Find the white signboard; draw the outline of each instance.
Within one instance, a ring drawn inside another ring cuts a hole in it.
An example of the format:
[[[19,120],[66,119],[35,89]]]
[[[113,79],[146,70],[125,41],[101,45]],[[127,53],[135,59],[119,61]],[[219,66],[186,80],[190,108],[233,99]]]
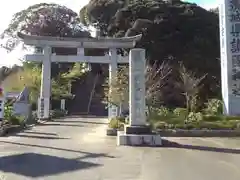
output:
[[[61,99],[61,110],[65,110],[65,99]]]
[[[47,105],[49,105],[49,99],[47,98],[39,98],[38,101],[38,118],[42,119],[49,118],[49,113],[48,115],[49,110],[48,112],[49,107],[44,106]]]
[[[29,110],[30,105],[26,103],[22,102],[17,102],[13,104],[13,106],[14,114],[21,115],[28,115],[29,113],[30,108]]]
[[[225,114],[234,115],[240,114],[240,109],[238,108],[240,104],[240,0],[220,0],[219,12],[220,32],[220,36],[221,58],[221,70],[222,90],[222,94],[224,102],[224,108]]]

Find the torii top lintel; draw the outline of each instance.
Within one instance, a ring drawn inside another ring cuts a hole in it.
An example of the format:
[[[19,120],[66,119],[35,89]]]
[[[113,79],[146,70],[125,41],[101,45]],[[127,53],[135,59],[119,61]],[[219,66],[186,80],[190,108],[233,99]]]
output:
[[[78,38],[60,37],[44,36],[28,35],[18,32],[18,37],[21,38],[26,45],[31,45],[41,47],[47,46],[54,47],[78,48],[102,48],[106,49],[111,48],[134,48],[136,44],[136,42],[140,40],[142,36],[141,34],[135,36],[118,38],[111,38],[107,37],[107,38],[102,37],[96,38]]]

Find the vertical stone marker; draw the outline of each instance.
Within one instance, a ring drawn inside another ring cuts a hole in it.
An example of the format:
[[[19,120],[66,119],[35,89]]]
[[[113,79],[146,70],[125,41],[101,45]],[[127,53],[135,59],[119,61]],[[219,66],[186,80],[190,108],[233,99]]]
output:
[[[129,114],[130,121],[129,125],[125,126],[124,132],[119,132],[117,142],[118,145],[125,145],[136,146],[134,145],[158,146],[162,145],[162,143],[160,135],[152,134],[150,127],[146,123],[146,116],[145,112],[146,108],[145,101],[145,66],[146,62],[145,57],[145,50],[137,48],[130,51],[129,74],[130,84],[129,89],[130,105],[129,103],[130,112],[130,116]]]
[[[224,103],[224,114],[229,115],[240,115],[240,0],[220,0],[219,13],[220,28],[220,32],[221,64],[221,71],[222,91],[222,95]]]
[[[130,110],[130,117],[129,115],[130,121],[130,126],[144,126],[146,125],[145,104],[145,57],[145,50],[143,49],[134,49],[130,51],[129,74],[129,84]]]

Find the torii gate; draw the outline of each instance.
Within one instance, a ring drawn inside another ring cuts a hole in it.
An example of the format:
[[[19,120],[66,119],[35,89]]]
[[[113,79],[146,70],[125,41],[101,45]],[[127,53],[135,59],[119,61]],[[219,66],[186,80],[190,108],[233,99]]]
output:
[[[35,61],[42,62],[42,77],[40,95],[40,101],[38,107],[40,114],[40,119],[49,118],[49,114],[51,90],[51,62],[77,62],[100,63],[109,63],[109,85],[111,86],[113,80],[117,74],[117,63],[129,63],[129,93],[130,123],[127,127],[126,125],[124,134],[119,134],[118,139],[118,145],[146,144],[147,143],[151,145],[161,145],[161,137],[158,135],[150,135],[151,131],[149,126],[146,126],[145,103],[145,49],[134,48],[137,41],[141,39],[142,35],[132,36],[134,37],[114,38],[105,38],[101,37],[93,38],[73,38],[41,36],[32,36],[18,33],[18,35],[26,45],[30,45],[43,48],[43,54],[25,55],[25,61]],[[52,47],[77,48],[77,55],[69,55],[65,56],[52,54]],[[109,49],[109,54],[102,56],[85,56],[84,52],[84,48],[100,48]],[[131,48],[129,58],[117,55],[117,48]],[[109,114],[109,118],[116,116],[116,107],[111,105],[108,110]]]

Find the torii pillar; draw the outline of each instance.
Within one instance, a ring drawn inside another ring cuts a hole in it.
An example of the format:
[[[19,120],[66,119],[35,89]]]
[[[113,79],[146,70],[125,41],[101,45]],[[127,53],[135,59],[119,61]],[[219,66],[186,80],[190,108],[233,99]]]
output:
[[[47,46],[45,46],[44,49],[44,58],[42,64],[42,76],[40,93],[40,97],[38,101],[38,118],[41,119],[49,119],[50,117],[50,106],[51,88],[51,57],[52,51],[51,47]]]

